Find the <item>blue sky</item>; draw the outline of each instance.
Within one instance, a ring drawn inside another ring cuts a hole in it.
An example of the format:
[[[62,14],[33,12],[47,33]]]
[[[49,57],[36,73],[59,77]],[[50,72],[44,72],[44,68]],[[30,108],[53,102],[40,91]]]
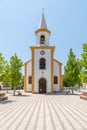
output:
[[[55,46],[56,46],[54,57],[63,64],[63,68],[65,65],[67,60],[67,56],[69,53],[70,48],[72,48],[74,53],[75,53],[77,58],[81,58],[82,48],[82,44],[87,41],[87,0],[52,0],[54,1],[48,0],[36,0],[38,1],[32,0],[0,0],[0,51],[7,60],[9,61],[10,57],[16,52],[19,58],[24,62],[28,61],[31,57],[31,52],[29,48],[30,45],[34,46],[36,43],[35,31],[38,27],[42,11],[43,7],[45,9],[44,13],[45,13],[46,22],[49,30],[51,30],[50,43],[50,45]]]

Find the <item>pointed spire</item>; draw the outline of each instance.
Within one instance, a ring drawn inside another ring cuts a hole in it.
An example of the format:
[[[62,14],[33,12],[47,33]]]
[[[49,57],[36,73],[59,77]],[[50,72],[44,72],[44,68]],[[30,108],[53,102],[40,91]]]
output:
[[[50,36],[51,33],[49,29],[48,31],[47,25],[45,19],[44,12],[42,10],[42,13],[39,26],[37,30],[35,31],[35,35],[39,32],[47,32]]]
[[[45,19],[44,13],[43,11],[41,16],[39,28],[42,28],[47,29],[47,25]]]

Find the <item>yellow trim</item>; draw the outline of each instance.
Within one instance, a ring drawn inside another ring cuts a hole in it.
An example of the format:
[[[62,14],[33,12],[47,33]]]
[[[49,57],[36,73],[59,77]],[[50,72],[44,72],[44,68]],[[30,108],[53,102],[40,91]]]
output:
[[[36,49],[55,49],[55,46],[30,46],[30,48],[31,50]]]
[[[24,68],[25,66],[24,71],[24,90],[26,93],[27,89],[26,90],[27,86],[27,84],[26,86],[27,82],[27,68],[25,64]]]
[[[63,82],[62,71],[61,64],[60,67],[60,91],[64,90],[63,89]]]
[[[63,75],[61,75],[61,92],[63,89]]]
[[[30,48],[32,52],[32,93],[34,93],[34,50],[37,49],[48,49],[49,50],[50,48],[51,52],[50,50],[51,54],[51,92],[55,91],[54,90],[54,78],[53,77],[54,73],[53,75],[54,69],[53,57],[55,46],[51,46],[45,47],[47,46],[43,47],[39,46],[40,47],[36,46],[30,46]]]
[[[25,65],[32,61],[32,59],[28,61],[23,64]]]
[[[28,61],[25,63],[24,64],[25,70],[24,83],[24,90],[26,93],[27,89],[26,91],[27,85],[26,87],[27,83],[27,64],[32,61],[32,93],[34,93],[34,53],[35,49],[50,49],[51,51],[50,50],[51,54],[51,92],[55,91],[54,90],[54,61],[58,63],[59,65],[60,70],[59,68],[60,72],[59,73],[60,77],[59,75],[60,81],[60,86],[59,84],[60,88],[60,91],[64,90],[63,89],[63,79],[61,69],[62,63],[61,63],[55,59],[53,57],[55,46],[47,46],[49,47],[45,46],[44,47],[42,46],[30,46],[32,53],[32,59]]]
[[[26,93],[27,89],[27,64],[33,60],[30,60],[25,63],[24,64],[24,90]]]
[[[51,51],[51,92],[55,91],[54,90],[54,61],[53,60],[54,48],[52,48]]]
[[[53,60],[59,64],[59,81],[60,91],[64,90],[63,89],[63,82],[62,69],[62,63],[61,63],[55,59]]]
[[[63,64],[55,59],[53,59],[54,61],[61,65]]]
[[[45,32],[49,33],[49,36],[51,34],[50,30],[43,28],[39,28],[41,29],[36,30],[35,33],[36,34],[40,32]]]
[[[34,93],[34,49],[32,47],[32,93]]]

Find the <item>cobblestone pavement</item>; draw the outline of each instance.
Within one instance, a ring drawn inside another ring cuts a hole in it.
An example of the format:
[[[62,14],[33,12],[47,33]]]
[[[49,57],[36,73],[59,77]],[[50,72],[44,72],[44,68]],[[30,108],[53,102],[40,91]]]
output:
[[[85,100],[80,99],[80,96],[78,95],[52,95],[26,94],[28,95],[20,96],[9,96],[7,101],[0,101],[0,130],[87,130],[87,101]]]

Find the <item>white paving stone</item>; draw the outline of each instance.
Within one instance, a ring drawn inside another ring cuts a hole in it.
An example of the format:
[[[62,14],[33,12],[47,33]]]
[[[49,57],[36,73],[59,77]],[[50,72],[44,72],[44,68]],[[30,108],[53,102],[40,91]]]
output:
[[[80,96],[78,95],[49,95],[24,93],[23,92],[24,96],[10,96],[12,95],[8,94],[8,100],[6,101],[0,101],[0,130],[87,130],[87,101],[85,100],[80,99]]]

